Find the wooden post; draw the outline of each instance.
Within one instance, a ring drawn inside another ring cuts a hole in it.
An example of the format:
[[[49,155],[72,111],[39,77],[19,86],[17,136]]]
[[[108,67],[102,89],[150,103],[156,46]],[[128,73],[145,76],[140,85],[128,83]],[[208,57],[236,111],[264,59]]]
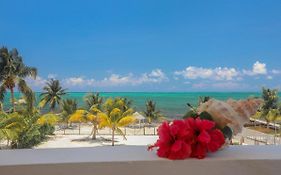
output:
[[[80,134],[81,130],[80,132],[81,126],[80,127],[81,123],[79,122],[79,136]]]

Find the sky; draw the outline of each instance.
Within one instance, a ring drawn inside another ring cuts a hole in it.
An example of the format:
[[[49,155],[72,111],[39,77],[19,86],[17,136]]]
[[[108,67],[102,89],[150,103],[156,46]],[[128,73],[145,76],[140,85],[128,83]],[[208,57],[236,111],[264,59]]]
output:
[[[36,80],[26,79],[35,91],[40,91],[48,79],[52,78],[59,79],[64,87],[72,91],[196,91],[260,91],[260,87],[281,88],[281,0],[246,0],[214,0],[210,1],[168,0],[95,0],[44,0],[0,0],[1,7],[0,40],[0,45],[11,49],[16,47],[24,59],[25,65],[37,67],[39,73]]]

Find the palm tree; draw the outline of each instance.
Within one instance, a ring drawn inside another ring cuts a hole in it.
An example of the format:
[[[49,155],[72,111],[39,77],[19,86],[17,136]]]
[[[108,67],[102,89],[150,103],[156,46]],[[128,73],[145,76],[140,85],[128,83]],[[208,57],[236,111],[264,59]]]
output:
[[[60,84],[59,80],[50,79],[45,87],[43,87],[44,92],[40,95],[42,98],[39,105],[40,107],[44,107],[48,104],[49,104],[51,113],[52,112],[54,112],[56,105],[60,105],[62,100],[62,96],[66,94],[66,89],[63,89]]]
[[[59,121],[59,117],[55,114],[49,113],[42,115],[38,118],[37,123],[37,124],[42,125],[48,124],[50,125],[54,125]]]
[[[12,140],[12,143],[18,139],[19,132],[23,129],[24,125],[24,120],[16,113],[8,114],[3,112],[1,113],[0,114],[0,141],[5,140],[7,140],[7,146],[9,146]]]
[[[121,99],[124,103],[123,108],[122,110],[125,111],[131,108],[132,106],[132,100],[131,100],[127,98],[120,98],[120,101]]]
[[[0,101],[3,101],[5,96],[6,91],[9,90],[11,94],[11,103],[13,111],[15,111],[15,104],[14,89],[17,85],[19,91],[23,93],[25,96],[29,96],[32,92],[31,90],[26,83],[25,78],[30,77],[34,78],[35,79],[37,75],[37,69],[33,67],[29,67],[24,64],[23,61],[22,57],[21,57],[16,49],[10,50],[9,52],[7,48],[4,47],[0,49],[0,80],[1,84],[0,85]]]
[[[34,95],[33,94],[24,98],[25,102],[24,104],[19,104],[17,112],[10,113],[8,114],[4,112],[0,112],[0,140],[7,140],[8,146],[10,145],[13,148],[30,148],[36,144],[40,143],[44,139],[46,135],[52,133],[50,128],[54,128],[54,125],[57,121],[57,116],[52,114],[40,115],[39,111],[33,105],[35,101]],[[47,124],[49,126],[46,128]],[[45,130],[48,129],[50,130]]]
[[[102,106],[103,98],[99,96],[99,93],[90,93],[85,97],[84,101],[86,105],[86,109],[80,109],[78,110],[70,117],[69,121],[79,123],[79,133],[80,131],[80,123],[83,122],[87,122],[87,121],[91,122],[93,126],[90,136],[92,136],[92,139],[95,140],[98,129],[99,122],[100,122],[99,118],[97,114],[99,112],[101,112],[102,108]]]
[[[104,104],[104,112],[100,112],[99,111],[98,116],[100,119],[99,128],[107,127],[111,128],[112,132],[112,146],[114,146],[114,142],[115,132],[120,134],[126,139],[125,135],[121,129],[120,128],[128,125],[136,121],[132,114],[134,113],[133,109],[129,108],[125,111],[122,110],[125,109],[125,102],[124,100],[119,98],[113,99],[109,98]]]
[[[156,110],[156,103],[154,101],[150,100],[149,99],[146,103],[146,111],[145,109],[144,114],[148,121],[149,125],[150,128],[152,122],[156,122],[161,120],[164,118],[161,115],[159,110]],[[144,125],[143,130],[144,135],[146,134],[145,127]],[[155,126],[154,128],[154,134],[155,132]]]
[[[96,135],[98,130],[98,126],[100,122],[100,119],[98,115],[101,111],[101,109],[99,109],[95,106],[97,105],[93,105],[89,110],[81,109],[76,110],[70,117],[69,120],[70,122],[79,123],[79,135],[80,133],[80,124],[84,122],[91,122],[93,126],[90,136],[92,136],[92,140],[96,140]]]
[[[72,114],[69,116],[68,122],[74,123],[78,123],[78,126],[79,134],[80,136],[81,128],[81,123],[87,122],[86,118],[86,114],[85,112],[87,111],[80,109],[77,110]]]
[[[31,92],[30,95],[26,96],[25,95],[22,99],[18,100],[17,104],[16,109],[18,113],[23,113],[27,114],[32,115],[36,113],[37,114],[39,114],[39,110],[34,106],[35,102],[35,93],[33,92]]]
[[[64,100],[63,100],[61,105],[62,111],[63,112],[59,115],[61,116],[61,120],[64,124],[65,123],[64,129],[64,133],[65,135],[65,130],[67,126],[68,128],[68,124],[70,116],[77,110],[77,101],[72,99],[66,99]]]
[[[144,112],[145,116],[148,120],[149,124],[150,124],[154,121],[159,121],[162,117],[159,110],[156,110],[156,103],[154,101],[150,100],[146,102],[146,110]]]
[[[274,145],[276,142],[276,130],[277,132],[276,127],[276,121],[281,121],[281,115],[279,109],[272,109],[268,112],[267,117],[269,121],[274,123]]]
[[[88,93],[84,99],[84,101],[86,105],[86,109],[89,110],[89,109],[94,107],[98,109],[101,109],[102,108],[103,98],[99,96],[101,95],[98,93],[89,93],[89,95]]]
[[[3,110],[3,105],[1,101],[0,102],[0,114]]]
[[[278,90],[274,89],[273,90],[264,88],[262,90],[262,97],[264,101],[264,102],[260,110],[261,113],[260,118],[265,120],[267,123],[267,128],[269,128],[269,124],[270,120],[268,113],[273,109],[278,109]]]

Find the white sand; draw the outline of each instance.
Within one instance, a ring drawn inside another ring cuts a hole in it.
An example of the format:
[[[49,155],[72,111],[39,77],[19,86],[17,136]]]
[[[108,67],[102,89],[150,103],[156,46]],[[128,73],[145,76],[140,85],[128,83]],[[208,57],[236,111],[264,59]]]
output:
[[[56,136],[51,136],[51,137],[47,142],[43,142],[43,143],[35,147],[36,149],[43,148],[54,148],[85,147],[104,146],[111,145],[111,136],[109,135],[98,136],[96,140],[90,140],[92,139],[87,136],[83,135],[54,135]],[[116,136],[115,139],[115,145],[147,145],[152,144],[157,140],[158,136],[127,136],[127,140],[124,140],[122,136]]]
[[[79,133],[78,127],[71,129],[67,129],[65,135],[63,130],[57,130],[54,136],[50,136],[48,140],[35,147],[35,149],[46,148],[57,148],[80,147],[85,147],[106,146],[111,145],[111,130],[107,128],[99,131],[97,135],[97,140],[93,140],[88,136],[91,132],[92,126],[85,124],[81,126],[80,136]],[[137,126],[136,128],[122,128],[122,130],[126,135],[127,140],[124,140],[122,136],[118,135],[115,136],[115,145],[149,145],[155,143],[158,138],[157,134],[157,128],[150,127],[146,127],[145,132],[148,135],[144,135],[144,129]],[[234,138],[234,142],[239,142],[242,135],[245,137],[248,136],[262,136],[265,134],[245,128],[242,133],[235,137]],[[245,143],[251,145],[255,143],[252,140],[245,139]]]
[[[84,125],[82,126],[81,127],[81,132],[80,130],[81,135],[79,135],[78,128],[74,129],[70,129],[66,130],[66,134],[61,130],[56,131],[54,136],[50,136],[50,138],[45,142],[41,143],[41,144],[36,146],[35,149],[46,148],[58,148],[81,147],[88,147],[103,146],[107,146],[112,144],[111,139],[111,134],[109,129],[107,128],[99,131],[99,134],[97,134],[97,139],[93,141],[89,135],[91,132],[92,127],[88,125]],[[158,138],[157,134],[156,136],[151,134],[154,134],[154,128],[146,128],[146,133],[151,135],[144,135],[143,134],[143,129],[136,129],[126,128],[126,136],[127,140],[124,140],[122,136],[118,135],[115,136],[115,145],[149,145],[155,143]],[[123,130],[124,132],[124,127]]]

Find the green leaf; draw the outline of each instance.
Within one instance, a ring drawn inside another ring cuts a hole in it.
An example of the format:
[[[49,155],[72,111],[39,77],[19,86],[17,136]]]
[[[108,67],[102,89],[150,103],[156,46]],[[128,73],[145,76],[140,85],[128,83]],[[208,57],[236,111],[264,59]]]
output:
[[[204,119],[208,120],[213,121],[213,120],[212,116],[207,112],[205,111],[201,113],[200,112],[200,116],[199,114],[200,119]]]
[[[230,127],[226,126],[222,129],[221,130],[224,135],[224,137],[230,139],[228,140],[232,139],[233,133],[232,129]]]
[[[192,110],[188,111],[183,117],[183,119],[184,119],[192,117],[194,118],[198,116],[197,115],[196,111]]]

